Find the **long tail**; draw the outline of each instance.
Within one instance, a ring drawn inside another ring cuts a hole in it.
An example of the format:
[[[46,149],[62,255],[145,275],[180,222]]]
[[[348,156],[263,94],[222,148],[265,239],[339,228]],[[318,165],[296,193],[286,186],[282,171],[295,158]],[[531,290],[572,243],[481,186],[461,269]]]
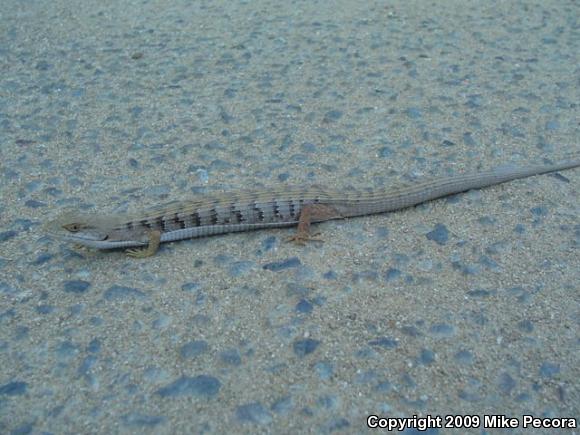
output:
[[[483,172],[457,175],[451,177],[431,179],[411,185],[391,188],[379,189],[373,192],[360,194],[356,197],[350,196],[340,201],[336,206],[343,216],[348,217],[387,212],[401,209],[453,194],[473,189],[479,189],[513,180],[556,171],[573,168],[580,166],[580,158],[565,162],[559,162],[552,165],[545,165],[529,166],[518,168],[498,168]]]

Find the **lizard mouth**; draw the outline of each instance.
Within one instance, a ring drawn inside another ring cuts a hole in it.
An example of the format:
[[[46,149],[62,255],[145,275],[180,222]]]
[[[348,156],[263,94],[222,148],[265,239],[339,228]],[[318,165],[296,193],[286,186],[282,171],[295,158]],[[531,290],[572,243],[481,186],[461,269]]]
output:
[[[83,242],[104,242],[109,239],[109,235],[87,234],[83,234],[67,232],[59,231],[59,228],[51,228],[51,231],[47,231],[48,234],[54,238],[83,244]]]

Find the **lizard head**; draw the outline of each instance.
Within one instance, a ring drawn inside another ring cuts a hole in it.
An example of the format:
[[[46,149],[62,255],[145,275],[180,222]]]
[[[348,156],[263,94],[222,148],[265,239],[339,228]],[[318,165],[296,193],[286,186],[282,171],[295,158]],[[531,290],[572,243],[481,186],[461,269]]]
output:
[[[104,241],[108,239],[111,233],[116,227],[118,223],[115,219],[107,219],[100,216],[89,214],[83,214],[76,212],[65,212],[45,225],[45,231],[54,236],[61,239],[74,242],[81,244],[88,245],[92,242],[99,241]]]

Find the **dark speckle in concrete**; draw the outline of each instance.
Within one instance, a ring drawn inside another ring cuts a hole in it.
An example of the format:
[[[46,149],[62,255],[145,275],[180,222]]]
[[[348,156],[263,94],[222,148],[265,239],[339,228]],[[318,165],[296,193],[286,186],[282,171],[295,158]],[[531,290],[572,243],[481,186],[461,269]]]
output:
[[[268,424],[272,422],[272,418],[271,413],[260,403],[257,402],[240,405],[236,410],[236,417],[240,422],[245,423],[254,423],[262,425]]]
[[[7,396],[13,396],[22,395],[26,393],[28,386],[26,382],[18,381],[14,381],[1,385],[0,386],[0,395]]]
[[[293,257],[288,259],[269,263],[263,265],[263,269],[272,271],[277,272],[290,268],[295,268],[301,265],[299,258]]]
[[[303,339],[297,340],[293,343],[293,349],[295,354],[300,357],[303,357],[312,353],[317,349],[320,344],[320,340],[308,339]]]
[[[444,245],[448,242],[449,236],[449,232],[445,225],[441,224],[437,224],[433,230],[429,232],[426,236],[428,240],[434,241],[440,245]]]
[[[187,359],[191,359],[196,358],[205,353],[209,348],[209,344],[204,340],[196,340],[187,343],[180,347],[180,357]]]
[[[117,285],[113,285],[106,290],[104,294],[105,300],[112,301],[116,301],[136,299],[141,299],[147,296],[144,292],[138,289],[130,287]]]
[[[210,398],[216,395],[219,391],[221,387],[220,381],[215,377],[207,375],[200,375],[193,377],[183,376],[171,383],[157,390],[157,394],[163,398],[169,398],[173,397],[186,396]]]
[[[73,280],[69,281],[64,282],[64,291],[68,293],[82,293],[86,292],[91,285],[91,283],[83,280]]]
[[[379,337],[379,338],[371,340],[368,343],[369,345],[389,349],[395,348],[399,345],[398,341],[392,338],[386,337]]]

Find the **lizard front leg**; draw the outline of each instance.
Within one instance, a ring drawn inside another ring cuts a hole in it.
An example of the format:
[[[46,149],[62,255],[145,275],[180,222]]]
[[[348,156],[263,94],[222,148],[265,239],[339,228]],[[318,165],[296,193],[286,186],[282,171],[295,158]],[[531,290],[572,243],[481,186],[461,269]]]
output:
[[[138,249],[129,249],[125,251],[126,255],[127,255],[133,258],[144,258],[152,256],[156,253],[160,245],[161,241],[161,232],[158,230],[152,230],[148,232],[148,245],[146,248]]]

